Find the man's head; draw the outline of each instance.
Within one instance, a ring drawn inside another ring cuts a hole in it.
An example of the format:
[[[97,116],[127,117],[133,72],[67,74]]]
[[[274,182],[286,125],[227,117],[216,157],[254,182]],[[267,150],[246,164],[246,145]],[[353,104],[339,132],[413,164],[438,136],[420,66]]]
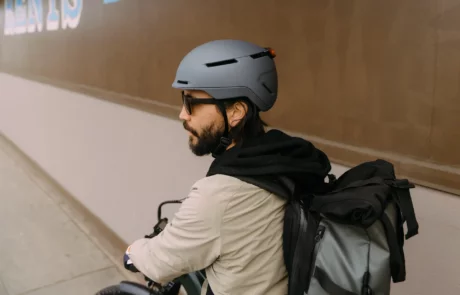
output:
[[[263,134],[264,130],[264,124],[260,118],[259,112],[269,110],[276,101],[278,88],[277,73],[273,59],[275,55],[273,50],[261,47],[248,42],[235,40],[218,40],[201,45],[189,52],[180,63],[173,86],[182,91],[183,106],[180,116],[184,123],[184,128],[190,132],[190,146],[193,152],[198,155],[203,155],[211,153],[218,155],[228,148],[239,143],[244,139]]]
[[[183,123],[184,128],[189,132],[189,146],[193,153],[199,156],[210,154],[217,150],[222,137],[228,136],[232,141],[227,148],[229,148],[243,141],[244,139],[262,135],[265,131],[264,129],[265,123],[261,120],[256,107],[251,104],[252,103],[245,98],[222,101],[215,100],[206,92],[199,90],[186,90],[182,92],[183,100],[183,106],[179,116]],[[221,110],[224,110],[228,126],[228,135],[225,134],[225,117]],[[222,106],[218,107],[221,102]]]

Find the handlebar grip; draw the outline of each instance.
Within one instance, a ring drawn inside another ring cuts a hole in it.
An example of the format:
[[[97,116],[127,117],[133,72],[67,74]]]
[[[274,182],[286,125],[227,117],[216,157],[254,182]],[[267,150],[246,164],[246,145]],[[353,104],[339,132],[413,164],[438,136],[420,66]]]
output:
[[[134,266],[134,265],[130,259],[127,253],[125,253],[123,259],[125,269],[129,270],[130,271],[136,273],[140,271]]]

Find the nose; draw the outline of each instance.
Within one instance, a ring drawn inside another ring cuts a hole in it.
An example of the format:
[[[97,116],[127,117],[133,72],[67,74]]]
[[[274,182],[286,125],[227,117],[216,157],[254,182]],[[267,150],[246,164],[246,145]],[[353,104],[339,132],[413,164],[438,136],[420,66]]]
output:
[[[187,112],[184,105],[183,107],[182,105],[181,113],[180,111],[179,118],[184,121],[188,121],[190,120],[190,116]]]

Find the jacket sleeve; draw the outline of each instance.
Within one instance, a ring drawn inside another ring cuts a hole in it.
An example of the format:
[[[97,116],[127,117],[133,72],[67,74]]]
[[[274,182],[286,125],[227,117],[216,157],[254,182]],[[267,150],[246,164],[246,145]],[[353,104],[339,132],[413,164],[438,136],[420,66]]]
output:
[[[134,242],[128,249],[128,256],[139,271],[157,283],[165,283],[187,273],[204,269],[213,263],[220,256],[221,245],[220,228],[225,205],[220,203],[218,199],[210,193],[204,182],[197,182],[181,205],[178,211],[162,233],[151,239],[140,239]]]

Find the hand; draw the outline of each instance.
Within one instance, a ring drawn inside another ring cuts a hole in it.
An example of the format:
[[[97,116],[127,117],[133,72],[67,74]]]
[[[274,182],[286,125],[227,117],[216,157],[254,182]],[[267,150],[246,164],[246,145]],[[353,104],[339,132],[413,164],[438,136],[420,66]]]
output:
[[[125,269],[129,270],[130,271],[135,273],[140,271],[136,268],[128,255],[128,249],[124,255],[123,260],[123,261]]]

